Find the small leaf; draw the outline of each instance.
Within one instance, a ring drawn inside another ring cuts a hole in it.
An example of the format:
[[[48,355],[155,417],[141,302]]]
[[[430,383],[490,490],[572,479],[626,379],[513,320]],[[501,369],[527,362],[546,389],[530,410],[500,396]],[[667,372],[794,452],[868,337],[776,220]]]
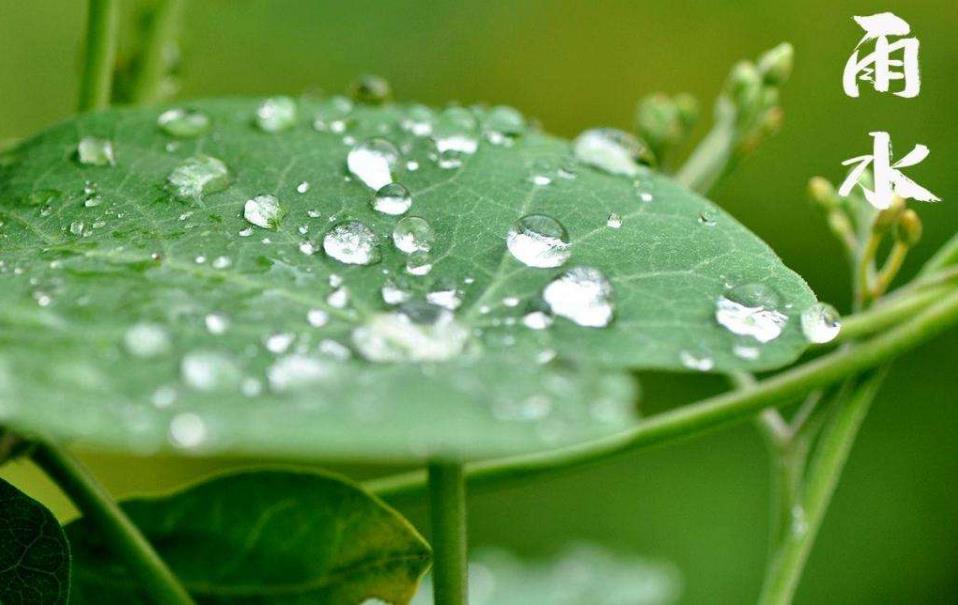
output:
[[[0,480],[0,602],[4,605],[55,605],[67,603],[70,584],[70,555],[68,543],[63,531],[52,513],[41,504],[21,492],[7,482]]]
[[[632,160],[640,144],[606,129],[590,130],[589,145],[577,145],[534,131],[515,111],[390,105],[353,107],[344,99],[299,102],[283,114],[293,122],[279,131],[257,127],[264,103],[254,98],[189,102],[182,115],[209,117],[209,127],[177,139],[157,123],[170,109],[122,109],[81,116],[19,145],[0,168],[0,348],[0,410],[11,426],[101,446],[150,452],[174,447],[209,453],[416,460],[438,456],[470,458],[538,451],[608,435],[634,422],[628,369],[761,370],[789,363],[806,347],[798,317],[816,298],[767,246],[719,209]],[[775,296],[774,331],[747,328],[736,333],[716,321],[716,302],[732,288],[757,284]],[[86,139],[109,142],[112,162],[94,166],[77,161],[77,144]],[[601,169],[612,158],[617,175]]]
[[[430,549],[413,527],[392,509],[349,482],[330,475],[288,471],[257,471],[218,477],[166,497],[128,500],[121,505],[200,605],[294,605],[320,603],[327,605],[354,605],[373,598],[400,605],[409,601],[429,563]],[[74,548],[74,604],[122,603],[131,605],[150,602],[138,590],[121,561],[114,560],[93,524],[81,518],[66,527]]]

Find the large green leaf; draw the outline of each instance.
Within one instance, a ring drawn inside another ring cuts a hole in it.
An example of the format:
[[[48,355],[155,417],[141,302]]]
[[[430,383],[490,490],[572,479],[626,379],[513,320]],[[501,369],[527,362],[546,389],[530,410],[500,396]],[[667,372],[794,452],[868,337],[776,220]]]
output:
[[[357,106],[344,120],[319,131],[308,125],[317,111],[329,116],[330,102],[301,101],[295,125],[274,133],[253,126],[258,100],[214,100],[191,103],[213,121],[207,135],[175,140],[157,126],[158,109],[115,110],[79,117],[18,146],[0,167],[0,284],[0,420],[21,429],[40,429],[95,445],[152,451],[177,445],[209,452],[366,457],[482,456],[543,449],[607,434],[632,421],[632,389],[622,369],[766,369],[792,361],[805,347],[797,315],[816,300],[807,287],[767,246],[715,206],[657,174],[635,167],[632,178],[608,173],[575,160],[570,143],[531,130],[483,139],[475,154],[437,160],[433,140],[410,132],[409,121],[422,120],[424,108]],[[428,220],[435,233],[430,274],[416,278],[403,270],[408,259],[389,238],[398,218],[371,209],[372,192],[360,179],[347,177],[347,154],[353,143],[384,135],[405,152],[394,177],[412,192],[411,214]],[[579,265],[598,269],[611,281],[614,317],[607,327],[585,327],[560,316],[548,329],[530,330],[522,321],[552,279]],[[715,323],[715,302],[730,286],[758,283],[777,292],[787,324],[780,337],[736,356],[743,339]],[[403,280],[416,299],[450,286],[462,290],[462,306],[432,341],[391,322],[380,290],[388,278]],[[507,251],[506,234],[517,218],[538,212],[558,219],[569,233],[571,256],[562,268],[529,268]],[[322,252],[323,235],[342,221],[362,221],[379,239],[379,264],[345,265]],[[200,153],[223,160],[232,176],[203,195],[173,195],[167,179],[179,165]],[[395,363],[336,357],[369,331],[408,348],[386,350],[392,357],[427,356],[433,361]],[[253,227],[243,217],[245,201],[265,193],[276,197],[287,214],[276,230]],[[112,141],[115,165],[92,143],[83,151],[102,166],[77,161],[77,144],[90,136]],[[340,279],[351,295],[344,308],[327,299]],[[486,125],[502,121],[503,113],[476,109],[471,111]],[[621,217],[620,228],[607,226],[611,213]]]
[[[70,552],[64,532],[50,511],[41,504],[21,492],[7,482],[0,480],[0,605],[61,605],[67,603],[70,585]]]
[[[349,482],[328,475],[288,471],[257,471],[218,477],[167,497],[124,501],[122,508],[150,541],[196,600],[203,605],[300,605],[320,603],[327,605],[355,605],[374,598],[399,605],[409,601],[429,563],[430,549],[413,527],[392,509]],[[147,603],[127,569],[111,555],[94,524],[81,519],[66,526],[74,551],[74,582],[71,603],[79,605],[106,603]]]

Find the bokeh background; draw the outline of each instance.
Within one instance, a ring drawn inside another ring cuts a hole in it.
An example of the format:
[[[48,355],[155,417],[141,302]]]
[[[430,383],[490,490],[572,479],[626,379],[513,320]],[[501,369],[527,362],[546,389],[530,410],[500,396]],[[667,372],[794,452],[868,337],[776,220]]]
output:
[[[848,271],[819,214],[804,201],[805,183],[814,174],[840,179],[842,159],[870,152],[869,130],[890,130],[899,155],[918,142],[929,145],[932,155],[908,174],[943,198],[944,203],[918,207],[926,226],[925,243],[908,259],[907,276],[958,227],[958,125],[954,111],[958,82],[958,13],[950,0],[873,3],[819,0],[663,2],[558,0],[464,1],[406,0],[195,0],[187,3],[182,36],[183,63],[179,98],[219,95],[343,91],[359,73],[385,75],[400,99],[440,104],[450,101],[505,103],[539,119],[547,130],[567,137],[596,124],[630,129],[636,100],[651,91],[693,92],[709,107],[730,66],[786,39],[796,47],[796,70],[784,93],[785,127],[711,195],[770,244],[826,300],[848,309]],[[684,603],[735,604],[753,602],[761,582],[766,551],[768,471],[762,441],[747,425],[622,458],[592,470],[472,498],[470,526],[474,545],[502,545],[528,555],[552,553],[568,540],[581,539],[675,563],[684,573]],[[953,332],[898,361],[855,446],[797,596],[802,604],[958,603],[958,401],[955,396],[957,334]],[[85,3],[77,0],[0,0],[0,140],[26,136],[70,115],[75,107]],[[865,89],[857,101],[843,96],[841,69],[861,34],[850,16],[891,10],[910,22],[921,43],[922,90],[919,98],[907,100]],[[86,452],[83,457],[118,496],[171,487],[226,464],[216,460],[134,459]],[[721,389],[719,380],[656,375],[645,377],[645,409],[653,412]],[[17,463],[1,469],[0,474],[50,504],[64,519],[74,514],[65,499],[28,464]],[[424,508],[413,504],[403,511],[424,528]],[[371,476],[382,469],[349,468],[354,477]]]

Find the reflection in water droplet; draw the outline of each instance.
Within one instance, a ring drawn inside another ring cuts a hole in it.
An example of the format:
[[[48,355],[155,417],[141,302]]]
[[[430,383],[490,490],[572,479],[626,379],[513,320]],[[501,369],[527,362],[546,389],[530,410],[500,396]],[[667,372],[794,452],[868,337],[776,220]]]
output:
[[[128,328],[124,334],[123,341],[126,350],[134,356],[145,358],[160,355],[170,350],[170,338],[164,327],[158,324],[146,322],[139,322]]]
[[[432,361],[443,361],[459,355],[463,350],[468,339],[469,330],[458,322],[449,310],[432,307],[437,310],[430,321],[416,321],[424,317],[400,311],[373,315],[366,323],[355,328],[352,333],[352,341],[358,352],[368,360],[377,362]]]
[[[526,122],[524,116],[516,109],[506,106],[498,106],[493,108],[486,114],[483,125],[484,134],[491,143],[498,145],[508,144],[514,138],[523,134],[526,129]]]
[[[392,234],[393,241],[396,248],[405,253],[410,254],[421,251],[426,252],[430,251],[435,241],[435,234],[432,228],[425,219],[415,216],[410,216],[402,219],[397,222]]]
[[[359,179],[368,187],[377,191],[394,181],[393,173],[399,166],[400,154],[396,146],[384,138],[372,138],[357,145],[347,154],[347,166],[350,173]]]
[[[449,283],[441,283],[434,286],[426,295],[426,300],[431,304],[453,311],[457,309],[462,304],[463,298],[463,292],[453,284]]]
[[[469,155],[475,153],[478,147],[477,124],[475,116],[467,109],[459,107],[449,107],[443,111],[433,129],[432,135],[437,149],[441,156],[450,153]]]
[[[419,250],[412,253],[408,256],[406,264],[406,272],[415,276],[423,276],[431,272],[433,266],[432,262],[432,258],[429,252]]]
[[[542,187],[551,184],[552,180],[550,177],[543,175],[534,175],[529,179],[534,185]]]
[[[417,137],[425,137],[432,134],[436,118],[435,114],[429,107],[422,105],[413,105],[407,109],[406,114],[401,123],[402,128]]]
[[[610,213],[607,220],[607,226],[613,229],[617,229],[621,228],[622,224],[622,220],[621,216],[615,213]]]
[[[181,413],[174,416],[170,422],[169,431],[169,438],[172,444],[177,447],[189,449],[200,446],[207,439],[207,428],[205,423],[201,417],[194,413]]]
[[[741,359],[748,360],[754,360],[759,358],[761,351],[758,347],[743,345],[740,344],[733,347],[733,354]]]
[[[381,261],[378,239],[374,232],[364,224],[358,221],[346,221],[335,226],[326,233],[323,240],[323,248],[326,254],[332,258],[345,264],[368,265]]]
[[[716,303],[715,317],[719,324],[735,334],[752,337],[762,343],[770,342],[779,336],[787,323],[788,317],[779,311],[780,299],[775,291],[761,283],[751,283],[734,288],[718,299]]]
[[[115,158],[114,153],[113,144],[110,140],[91,137],[83,137],[78,144],[77,149],[77,158],[80,163],[84,165],[95,166],[111,166],[115,164]]]
[[[381,294],[385,303],[389,305],[396,305],[409,301],[412,295],[411,292],[406,289],[392,279],[387,279],[381,287]]]
[[[650,163],[651,159],[647,149],[636,137],[623,131],[609,128],[598,128],[585,131],[574,140],[574,154],[579,161],[612,174],[631,176],[637,175],[639,171],[638,162]]]
[[[515,258],[527,266],[542,268],[552,268],[560,266],[567,261],[571,253],[568,234],[563,226],[555,219],[547,215],[536,214],[525,216],[516,221],[510,229],[506,237],[507,248]]]
[[[612,285],[598,269],[581,266],[571,268],[547,285],[543,292],[543,299],[553,314],[567,318],[579,325],[587,327],[605,327],[612,321],[614,309]]]
[[[207,115],[197,110],[178,108],[173,108],[161,113],[157,119],[157,123],[161,130],[169,135],[180,138],[192,138],[200,136],[209,131],[211,122]]]
[[[344,287],[339,287],[327,296],[326,301],[331,307],[338,309],[343,309],[349,304],[350,296],[349,290]]]
[[[265,132],[274,133],[285,130],[293,126],[296,122],[297,112],[296,102],[292,99],[288,97],[281,96],[267,99],[256,109],[256,123],[259,128]]]
[[[841,329],[841,320],[840,315],[836,309],[830,305],[818,302],[812,305],[801,314],[801,325],[804,336],[810,343],[822,344],[830,342],[837,337]]]
[[[226,256],[219,256],[212,261],[211,266],[216,269],[224,269],[228,268],[233,264],[230,258]]]
[[[228,187],[230,175],[226,165],[218,159],[210,156],[198,155],[187,159],[175,168],[166,179],[176,196],[182,198],[197,198],[203,195],[224,190]]]
[[[680,351],[680,360],[683,366],[689,369],[705,372],[714,369],[714,360],[706,355],[697,355],[687,351]]]
[[[389,215],[401,215],[408,211],[412,204],[412,198],[408,190],[402,185],[398,183],[390,183],[379,189],[372,198],[372,205],[373,209],[381,213]]]
[[[275,196],[267,194],[262,194],[246,201],[244,208],[244,218],[250,223],[259,227],[274,230],[278,229],[279,226],[286,214],[286,210],[281,206],[279,201]]]

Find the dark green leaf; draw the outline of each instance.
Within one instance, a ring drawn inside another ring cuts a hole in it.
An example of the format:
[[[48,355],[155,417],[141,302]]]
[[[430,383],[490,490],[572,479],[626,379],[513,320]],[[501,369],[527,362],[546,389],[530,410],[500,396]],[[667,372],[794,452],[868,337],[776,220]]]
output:
[[[410,599],[429,563],[429,548],[412,526],[395,511],[351,483],[332,476],[292,471],[259,471],[218,477],[167,497],[129,500],[121,506],[200,604],[245,605],[356,605],[371,597],[402,605]],[[66,527],[74,548],[74,595],[71,602],[76,605],[148,603],[121,562],[113,559],[94,525],[81,519]]]
[[[70,556],[68,544],[63,531],[51,512],[38,502],[27,496],[5,481],[0,480],[0,605],[55,605],[67,603],[70,583]]]

